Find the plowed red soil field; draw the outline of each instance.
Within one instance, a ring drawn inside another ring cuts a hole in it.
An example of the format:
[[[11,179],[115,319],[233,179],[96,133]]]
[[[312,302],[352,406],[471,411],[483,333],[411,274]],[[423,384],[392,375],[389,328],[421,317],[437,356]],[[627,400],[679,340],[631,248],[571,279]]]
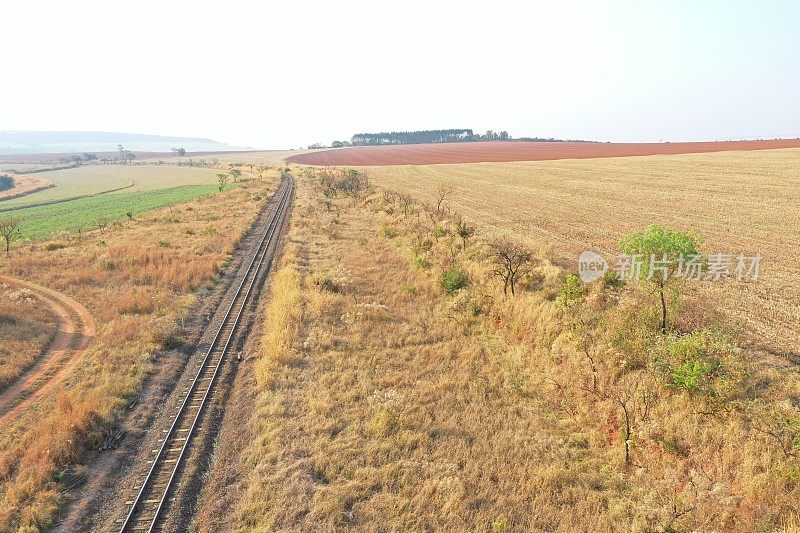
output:
[[[665,143],[591,143],[569,142],[486,142],[404,145],[357,147],[319,151],[291,156],[286,160],[295,163],[326,166],[348,165],[352,166],[383,165],[465,163],[528,161],[571,159],[699,153],[741,150],[756,150],[800,147],[800,139],[777,140]]]

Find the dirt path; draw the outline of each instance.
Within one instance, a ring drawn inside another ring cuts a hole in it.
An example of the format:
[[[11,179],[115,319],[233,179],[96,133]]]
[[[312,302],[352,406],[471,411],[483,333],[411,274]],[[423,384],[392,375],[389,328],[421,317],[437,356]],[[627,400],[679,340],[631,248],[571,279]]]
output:
[[[30,290],[43,302],[50,306],[58,318],[58,331],[47,349],[40,358],[11,385],[0,393],[0,425],[4,425],[27,409],[32,404],[50,390],[57,383],[58,379],[67,373],[82,356],[94,335],[94,324],[91,314],[78,302],[60,293],[39,285],[15,278],[0,275],[0,282]]]

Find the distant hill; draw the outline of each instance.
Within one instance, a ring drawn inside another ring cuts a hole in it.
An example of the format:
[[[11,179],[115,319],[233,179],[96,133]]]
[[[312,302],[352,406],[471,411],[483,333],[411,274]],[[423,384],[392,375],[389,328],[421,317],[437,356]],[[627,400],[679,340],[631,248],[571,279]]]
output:
[[[0,131],[0,155],[58,153],[89,152],[115,152],[120,143],[128,150],[136,152],[168,152],[173,148],[184,148],[189,152],[212,151],[225,151],[237,149],[211,139],[111,132],[36,131]]]

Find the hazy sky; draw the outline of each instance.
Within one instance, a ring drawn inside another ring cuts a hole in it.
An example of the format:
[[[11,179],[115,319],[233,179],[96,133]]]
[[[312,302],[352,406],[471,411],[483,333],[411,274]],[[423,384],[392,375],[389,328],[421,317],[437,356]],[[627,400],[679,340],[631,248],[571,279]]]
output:
[[[349,138],[354,132],[445,128],[504,129],[513,135],[622,141],[701,140],[800,136],[800,2],[700,1],[540,2],[335,1],[315,2],[138,0],[134,2],[10,0],[3,2],[0,101],[0,130],[96,130],[208,137],[235,145],[282,148]]]

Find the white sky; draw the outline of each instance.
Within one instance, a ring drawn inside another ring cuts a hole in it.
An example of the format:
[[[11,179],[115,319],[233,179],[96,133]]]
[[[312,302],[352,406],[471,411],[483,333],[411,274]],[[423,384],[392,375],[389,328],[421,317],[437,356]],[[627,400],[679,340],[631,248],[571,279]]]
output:
[[[3,0],[0,10],[2,37],[0,68],[0,130],[95,130],[207,137],[241,147],[284,148],[348,138],[355,132],[444,128],[505,129],[512,135],[621,141],[700,140],[800,136],[800,2],[677,1],[583,2],[477,2],[285,1],[69,1]]]

